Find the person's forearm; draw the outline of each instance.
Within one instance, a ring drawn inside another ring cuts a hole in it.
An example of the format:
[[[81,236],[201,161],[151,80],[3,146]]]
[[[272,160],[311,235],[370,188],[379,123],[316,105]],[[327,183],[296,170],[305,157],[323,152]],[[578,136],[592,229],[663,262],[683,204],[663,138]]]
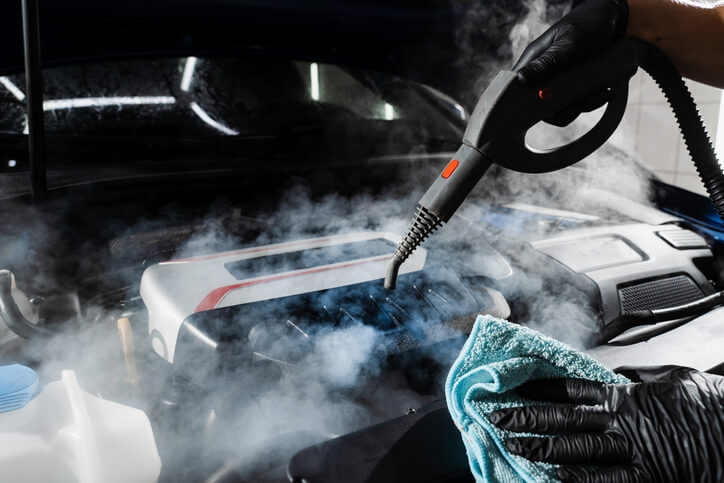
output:
[[[685,2],[669,0],[628,0],[630,12],[627,35],[647,41],[659,47],[674,63],[684,76],[705,83],[724,88],[724,1],[720,1],[715,4],[692,1]]]

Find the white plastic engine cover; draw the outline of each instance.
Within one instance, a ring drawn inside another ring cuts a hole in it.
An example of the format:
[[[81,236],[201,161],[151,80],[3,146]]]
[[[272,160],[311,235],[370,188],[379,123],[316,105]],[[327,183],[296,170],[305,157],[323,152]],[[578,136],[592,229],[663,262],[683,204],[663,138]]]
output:
[[[161,464],[150,423],[143,411],[92,396],[81,389],[73,371],[63,371],[61,379],[45,386],[40,393],[23,408],[0,414],[0,480],[4,482],[102,483],[151,483],[157,481],[160,474]]]
[[[140,294],[148,310],[149,330],[154,351],[169,362],[173,362],[176,342],[181,325],[188,316],[198,312],[282,297],[320,291],[384,278],[387,264],[401,238],[393,234],[381,232],[363,232],[299,240],[158,263],[145,270],[141,281]],[[237,279],[227,267],[238,261],[256,259],[263,263],[263,257],[329,247],[341,246],[366,241],[380,241],[389,245],[389,253],[378,253],[370,257],[344,259],[334,263],[300,267],[285,267],[281,270],[257,276],[253,273],[242,279]],[[422,270],[428,254],[424,248],[418,248],[401,267],[400,275]]]

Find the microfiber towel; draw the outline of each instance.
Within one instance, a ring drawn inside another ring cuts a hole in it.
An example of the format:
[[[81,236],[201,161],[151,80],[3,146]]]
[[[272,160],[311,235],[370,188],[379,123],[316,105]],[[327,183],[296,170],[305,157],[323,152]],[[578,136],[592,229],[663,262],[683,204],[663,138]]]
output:
[[[470,467],[477,482],[527,482],[556,481],[554,465],[530,461],[508,452],[503,440],[515,434],[495,427],[486,418],[491,412],[501,408],[537,404],[517,395],[513,389],[526,381],[545,378],[577,377],[609,383],[628,383],[627,379],[609,370],[590,357],[561,342],[543,335],[531,329],[489,316],[480,315],[477,319],[470,335],[447,377],[445,389],[448,408],[453,420],[462,433]]]

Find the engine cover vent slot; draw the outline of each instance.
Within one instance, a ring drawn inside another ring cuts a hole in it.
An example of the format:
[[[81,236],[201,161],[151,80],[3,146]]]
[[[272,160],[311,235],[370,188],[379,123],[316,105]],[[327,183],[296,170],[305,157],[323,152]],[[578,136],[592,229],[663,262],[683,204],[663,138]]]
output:
[[[658,230],[657,235],[673,247],[680,250],[687,249],[707,248],[708,246],[705,239],[701,236],[691,231],[679,228],[675,229],[671,229],[659,231]]]
[[[618,290],[622,313],[625,314],[641,310],[649,310],[665,308],[691,302],[704,296],[703,292],[688,275],[679,275],[671,277],[641,283],[625,287]]]

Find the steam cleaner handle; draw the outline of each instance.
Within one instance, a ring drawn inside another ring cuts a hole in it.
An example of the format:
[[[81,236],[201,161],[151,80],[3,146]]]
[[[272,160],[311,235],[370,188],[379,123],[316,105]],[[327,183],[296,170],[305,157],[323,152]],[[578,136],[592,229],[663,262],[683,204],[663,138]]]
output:
[[[437,216],[442,223],[448,221],[492,164],[491,160],[475,148],[463,143],[451,160],[418,203]]]
[[[478,102],[468,123],[462,145],[420,201],[420,205],[437,217],[439,222],[447,222],[493,163],[519,172],[540,173],[558,170],[578,162],[593,152],[609,139],[620,123],[626,108],[629,80],[639,67],[640,43],[625,38],[599,57],[567,69],[539,86],[523,86],[514,71],[502,71],[495,77]],[[541,121],[552,117],[564,109],[581,102],[605,89],[611,89],[611,98],[601,118],[587,133],[567,144],[548,150],[537,150],[527,145],[525,138],[528,130]]]
[[[584,159],[607,141],[617,128],[625,112],[630,78],[636,73],[642,53],[642,43],[631,39],[624,39],[613,45],[609,50],[594,58],[568,68],[537,86],[524,86],[513,71],[501,71],[490,84],[474,109],[463,138],[464,143],[479,150],[495,163],[515,171],[531,173],[550,172],[564,168]],[[610,95],[604,112],[600,119],[588,132],[567,144],[549,149],[535,149],[526,142],[526,134],[536,124],[583,103],[605,91]]]

